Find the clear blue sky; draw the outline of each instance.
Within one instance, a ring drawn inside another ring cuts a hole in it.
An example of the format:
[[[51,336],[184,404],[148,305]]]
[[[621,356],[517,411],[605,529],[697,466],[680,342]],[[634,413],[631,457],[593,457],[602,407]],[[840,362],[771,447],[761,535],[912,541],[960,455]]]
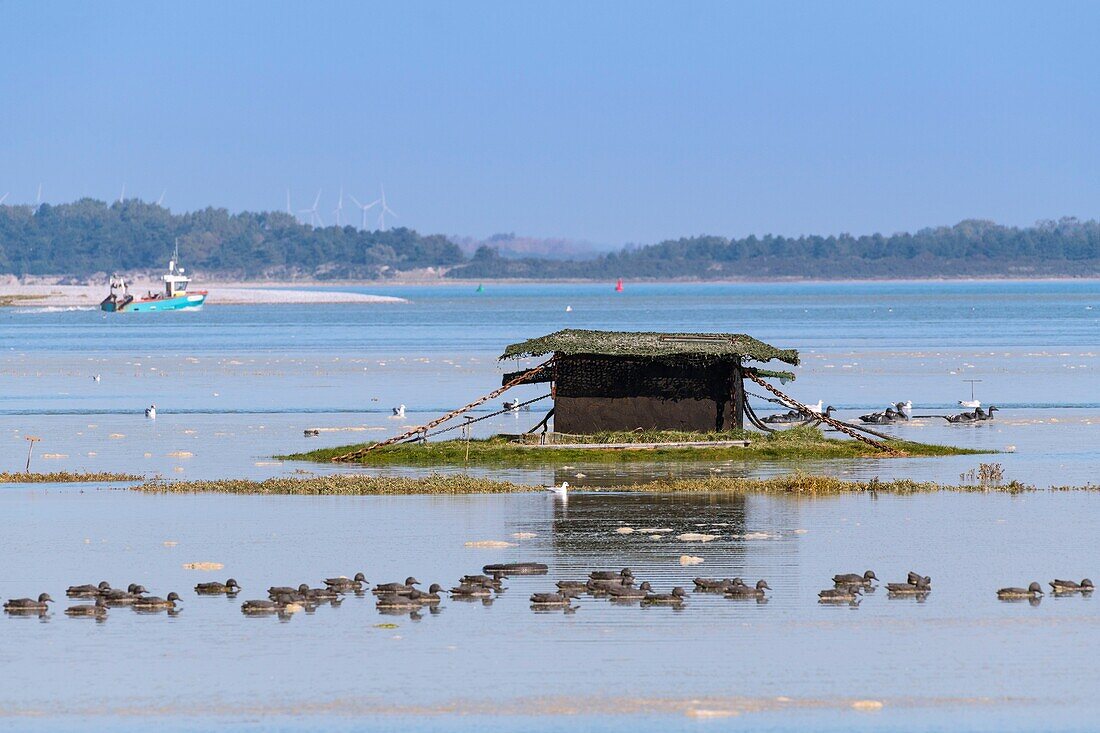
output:
[[[361,199],[385,190],[400,223],[428,232],[483,235],[501,231],[585,239],[608,245],[694,234],[891,232],[979,217],[1018,225],[1060,215],[1100,216],[1100,3],[924,2],[689,3],[505,2],[496,4],[175,2],[90,4],[0,1],[0,194],[11,191],[8,203],[33,201],[39,181],[49,202],[126,194],[154,200],[166,189],[165,203],[176,211],[214,205],[240,209],[281,209],[289,186],[295,208],[308,206],[319,187],[327,223],[340,185]]]

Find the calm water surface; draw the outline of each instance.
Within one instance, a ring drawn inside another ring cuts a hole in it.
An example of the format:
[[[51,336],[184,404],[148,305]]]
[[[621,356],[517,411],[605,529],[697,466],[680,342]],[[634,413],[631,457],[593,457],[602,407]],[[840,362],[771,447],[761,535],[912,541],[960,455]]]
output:
[[[99,485],[0,488],[5,525],[0,596],[52,593],[61,607],[45,620],[0,618],[0,668],[11,670],[0,690],[0,727],[166,729],[482,730],[641,729],[850,730],[1089,730],[1096,713],[1097,600],[1047,597],[1037,606],[996,602],[992,591],[1003,585],[1100,575],[1094,537],[1100,494],[956,495],[806,499],[614,495],[614,485],[661,475],[761,475],[798,469],[853,477],[902,476],[952,481],[980,460],[966,457],[789,464],[723,463],[547,466],[480,473],[533,482],[565,481],[606,491],[574,495],[566,507],[543,495],[472,497],[287,497],[149,496]],[[979,399],[1005,407],[992,424],[953,427],[932,418],[896,428],[905,437],[995,450],[1009,477],[1044,485],[1095,482],[1100,455],[1100,282],[705,285],[630,285],[622,295],[596,285],[489,285],[481,295],[464,286],[384,288],[408,304],[230,307],[156,317],[107,317],[95,311],[0,310],[0,471],[22,468],[28,434],[38,436],[36,469],[122,470],[184,478],[287,475],[304,466],[271,460],[272,454],[383,437],[491,390],[514,364],[495,361],[505,344],[565,327],[744,332],[803,353],[793,396],[835,404],[845,418],[911,398],[919,414],[947,412],[977,378]],[[263,597],[265,587],[363,571],[374,582],[417,577],[447,584],[489,562],[532,558],[552,565],[549,578],[516,578],[492,605],[451,602],[419,619],[381,616],[367,597],[288,620],[243,618],[236,602],[194,596],[191,585],[215,577],[181,568],[185,562],[217,561],[246,587],[240,599]],[[534,614],[525,599],[556,580],[626,564],[664,591],[697,575],[766,577],[775,590],[766,605],[693,594],[684,610],[627,608],[585,598],[575,614]],[[65,586],[103,579],[184,595],[180,616],[141,616],[119,608],[102,624],[63,617]],[[857,608],[822,608],[814,600],[832,574],[870,568],[895,581],[913,569],[932,575],[935,591],[923,604],[871,595]],[[538,411],[486,419],[482,433],[526,428],[542,416]],[[687,531],[719,535],[708,544],[675,539]],[[480,539],[512,542],[495,551],[465,546]],[[146,422],[140,409],[155,401],[160,416]],[[853,709],[860,699],[883,702],[877,711]],[[400,402],[409,408],[405,421],[388,416]],[[680,566],[684,554],[704,559],[698,566]]]

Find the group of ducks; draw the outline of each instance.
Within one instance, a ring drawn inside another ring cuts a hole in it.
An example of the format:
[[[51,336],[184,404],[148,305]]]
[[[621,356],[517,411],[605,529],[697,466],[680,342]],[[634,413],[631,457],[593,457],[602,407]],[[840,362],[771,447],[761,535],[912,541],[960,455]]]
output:
[[[993,413],[1000,409],[992,405],[986,410],[979,406],[972,411],[960,413],[953,415],[939,416],[951,423],[965,423],[985,421],[993,419]]]
[[[862,574],[852,573],[833,575],[833,587],[818,592],[819,603],[848,603],[857,606],[864,592],[873,592],[875,587],[873,583],[879,581],[873,570],[867,570]],[[931,578],[912,571],[909,571],[905,582],[886,584],[889,597],[915,597],[922,601],[931,591]]]
[[[861,423],[869,424],[890,424],[895,422],[911,420],[912,415],[912,401],[898,402],[888,407],[884,411],[872,413],[860,416]]]
[[[563,580],[556,583],[556,592],[535,593],[530,598],[532,608],[536,610],[551,608],[574,610],[573,601],[584,593],[616,603],[629,604],[638,603],[643,606],[683,606],[687,595],[683,587],[677,585],[668,593],[654,593],[650,582],[642,582],[636,586],[634,574],[629,567],[619,571],[603,570],[592,571],[586,580]],[[716,579],[712,578],[694,578],[695,592],[721,593],[730,598],[762,601],[766,600],[765,590],[771,590],[765,580],[760,580],[754,585],[747,585],[739,578]]]
[[[637,583],[632,569],[591,571],[585,580],[558,580],[555,591],[534,593],[529,598],[532,610],[562,609],[573,612],[575,599],[584,594],[622,604],[682,607],[688,594],[678,585],[668,593],[656,593],[648,582]],[[362,572],[350,578],[345,576],[324,579],[322,588],[310,588],[308,584],[269,587],[267,599],[243,601],[241,611],[246,615],[288,615],[299,610],[312,611],[322,604],[339,605],[346,594],[365,595],[368,585]],[[178,614],[181,597],[173,591],[165,597],[150,596],[142,584],[130,583],[124,591],[105,582],[68,587],[66,597],[95,601],[67,607],[66,616],[105,619],[111,607],[128,607],[138,612]],[[535,561],[486,565],[480,574],[463,575],[449,593],[452,600],[479,600],[487,605],[504,589],[503,580],[512,575],[547,575],[549,566]],[[415,587],[421,583],[411,575],[402,582],[380,583],[369,590],[377,598],[376,606],[382,613],[415,613],[424,608],[434,610],[442,600],[443,588],[435,582],[425,592]],[[858,605],[863,595],[875,591],[878,578],[871,569],[864,572],[833,575],[833,586],[818,592],[819,603]],[[721,594],[730,599],[767,602],[768,583],[762,579],[750,585],[737,578],[698,578],[693,579],[695,593]],[[922,601],[931,591],[931,577],[910,571],[905,581],[885,584],[890,597],[914,597]],[[46,592],[35,598],[9,599],[2,608],[11,615],[46,615],[53,600]],[[1003,587],[995,593],[1000,600],[1038,603],[1044,593],[1038,581],[1025,587]],[[235,598],[242,587],[231,577],[224,582],[197,583],[194,591],[201,596],[219,595]],[[1049,583],[1055,596],[1092,593],[1096,586],[1087,578],[1079,582],[1057,578]]]
[[[818,595],[820,603],[845,603],[857,605],[860,601],[862,595],[875,589],[874,583],[879,580],[871,569],[862,573],[840,574],[833,577],[833,587],[820,591]],[[910,570],[904,582],[885,584],[890,597],[914,597],[922,601],[931,591],[931,578]],[[1009,601],[1029,600],[1036,604],[1043,594],[1041,585],[1037,582],[1031,582],[1027,588],[1017,587],[1008,587],[997,590],[997,599]],[[1091,579],[1086,578],[1079,582],[1062,579],[1053,579],[1049,584],[1054,595],[1089,594],[1095,589]]]
[[[177,593],[171,592],[165,597],[150,596],[144,586],[134,583],[129,584],[126,589],[112,588],[106,580],[94,585],[90,584],[71,586],[66,590],[66,597],[73,599],[86,599],[94,602],[69,606],[65,611],[65,615],[72,617],[85,617],[105,619],[110,607],[128,607],[138,612],[149,613],[159,613],[166,610],[171,616],[178,612],[177,603],[182,600]],[[36,598],[21,598],[8,600],[4,605],[4,609],[8,614],[23,615],[44,615],[49,609],[48,604],[54,602],[48,593],[42,593]]]

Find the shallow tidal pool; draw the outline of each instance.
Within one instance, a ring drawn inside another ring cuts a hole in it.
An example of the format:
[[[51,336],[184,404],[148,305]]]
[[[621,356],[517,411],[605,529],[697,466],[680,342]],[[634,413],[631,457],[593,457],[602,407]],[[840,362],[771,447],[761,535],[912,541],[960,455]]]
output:
[[[4,488],[0,508],[8,521],[0,545],[9,563],[0,583],[3,598],[50,593],[59,603],[47,618],[1,618],[0,667],[19,670],[0,687],[0,727],[63,730],[87,723],[114,729],[209,729],[230,721],[244,728],[381,729],[516,729],[693,729],[709,719],[726,728],[778,730],[973,730],[1077,729],[1095,710],[1100,606],[1090,597],[1045,597],[1039,604],[999,602],[993,592],[1001,586],[1098,575],[1093,523],[1100,494],[845,496],[817,499],[576,493],[565,503],[549,495],[362,497],[145,495],[118,488],[66,485]],[[448,586],[487,563],[534,559],[550,564],[548,577],[512,577],[492,604],[445,600],[436,613],[382,615],[370,594],[281,620],[242,616],[241,600],[266,597],[266,588],[362,571],[372,583],[415,577]],[[664,593],[677,584],[690,590],[683,609],[627,607],[584,596],[574,613],[535,613],[527,597],[561,579],[582,579],[589,569],[625,566]],[[104,580],[117,587],[139,581],[157,595],[180,591],[182,611],[173,617],[113,609],[104,623],[64,617],[66,586]],[[885,581],[902,580],[910,569],[932,576],[933,591],[924,602],[871,593],[857,606],[821,607],[816,596],[834,573],[873,569]],[[690,592],[694,576],[765,578],[774,590],[764,604]],[[195,596],[193,584],[232,576],[245,588],[237,599]],[[191,562],[221,563],[213,573],[184,569]],[[496,548],[469,546],[487,539],[510,544]],[[688,534],[715,536],[709,541],[679,539]],[[703,562],[682,566],[685,554]]]

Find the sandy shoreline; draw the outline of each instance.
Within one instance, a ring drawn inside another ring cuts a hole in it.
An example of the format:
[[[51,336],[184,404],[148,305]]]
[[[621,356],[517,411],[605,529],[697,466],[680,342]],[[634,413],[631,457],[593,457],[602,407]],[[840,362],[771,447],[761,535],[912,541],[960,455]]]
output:
[[[379,303],[403,303],[408,301],[400,297],[337,291],[295,289],[296,285],[275,283],[260,285],[248,285],[237,283],[203,283],[197,288],[209,291],[206,306],[265,304],[311,304],[334,303],[362,304]],[[45,283],[8,283],[0,284],[0,305],[33,308],[62,308],[97,307],[108,292],[105,285],[64,285]],[[136,294],[143,293],[152,286],[140,283],[130,291]]]

